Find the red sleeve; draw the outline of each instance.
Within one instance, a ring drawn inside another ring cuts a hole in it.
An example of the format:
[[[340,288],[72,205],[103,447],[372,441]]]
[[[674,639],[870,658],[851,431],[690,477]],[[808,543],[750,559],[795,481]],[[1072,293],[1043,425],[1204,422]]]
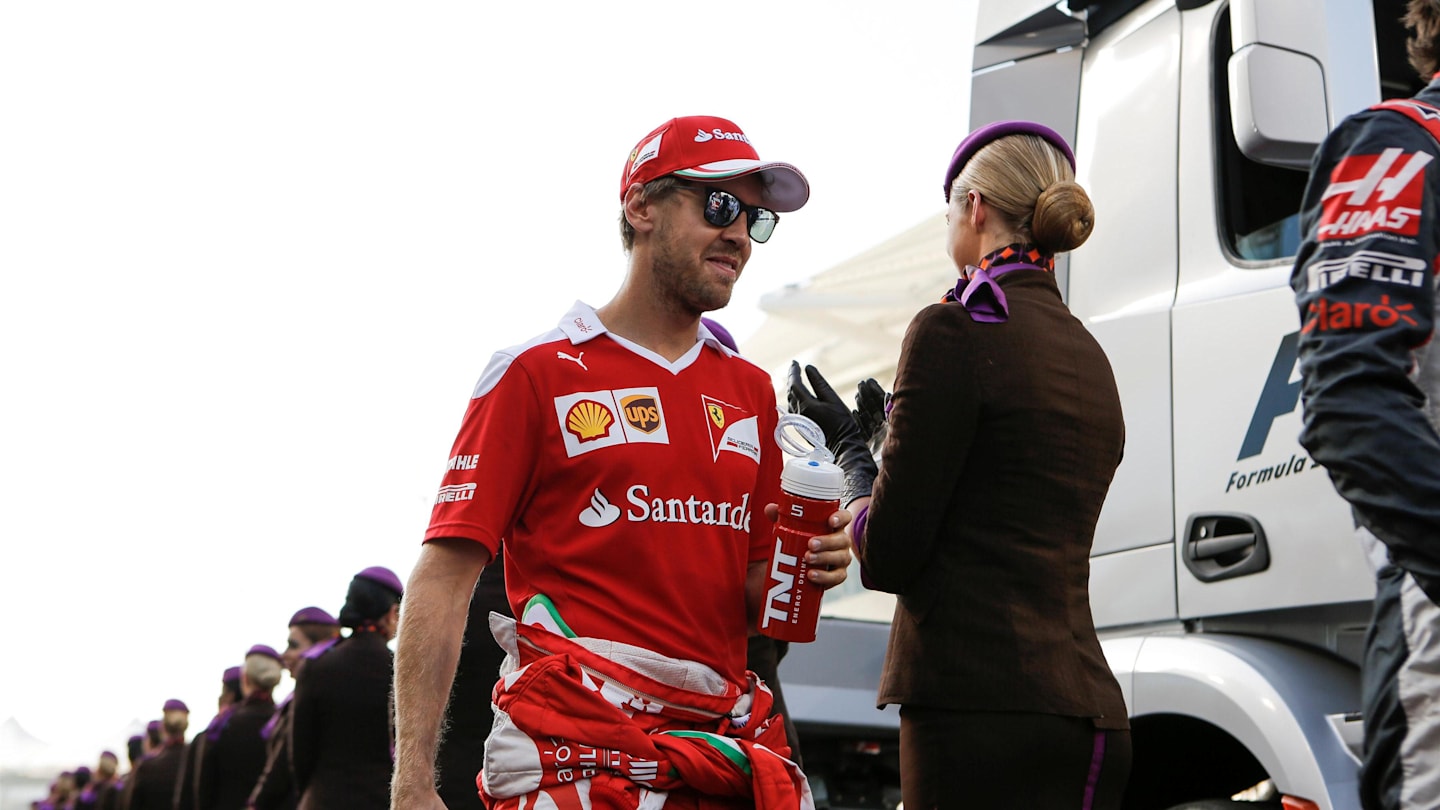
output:
[[[461,424],[435,502],[425,541],[446,537],[458,537],[481,542],[494,556],[533,487],[538,462],[536,437],[540,427],[536,416],[542,413],[531,379],[518,358],[497,352],[483,374]]]

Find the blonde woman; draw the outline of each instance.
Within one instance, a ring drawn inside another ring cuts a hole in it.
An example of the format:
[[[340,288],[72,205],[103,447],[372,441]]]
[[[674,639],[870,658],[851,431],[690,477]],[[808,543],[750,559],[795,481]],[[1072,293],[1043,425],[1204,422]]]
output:
[[[817,419],[847,474],[846,506],[856,516],[851,528],[868,586],[899,595],[878,703],[900,705],[902,799],[909,810],[943,807],[1118,808],[1130,767],[1128,719],[1120,689],[1100,650],[1088,602],[1088,560],[1096,520],[1122,453],[1124,429],[1118,393],[1106,354],[1063,302],[1053,271],[1054,255],[1082,245],[1094,225],[1094,208],[1074,177],[1074,153],[1058,133],[1030,121],[1006,121],[980,128],[960,143],[945,172],[949,252],[960,276],[954,289],[913,318],[902,346],[882,453],[883,467],[877,470],[854,417],[813,367],[807,368],[812,395],[796,366],[791,371],[791,408]]]

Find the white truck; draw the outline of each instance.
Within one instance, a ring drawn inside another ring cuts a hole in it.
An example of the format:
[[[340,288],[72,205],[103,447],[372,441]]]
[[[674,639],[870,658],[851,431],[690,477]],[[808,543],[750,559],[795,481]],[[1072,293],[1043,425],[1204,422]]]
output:
[[[1222,807],[1358,808],[1359,659],[1373,592],[1372,572],[1354,538],[1352,518],[1325,474],[1300,447],[1296,341],[1300,323],[1288,281],[1299,238],[1297,210],[1313,148],[1343,116],[1386,98],[1411,95],[1420,85],[1404,57],[1403,0],[1093,0],[1083,10],[1050,0],[979,0],[969,126],[1010,118],[1037,119],[1065,135],[1075,147],[1080,177],[1098,209],[1096,232],[1057,269],[1069,305],[1103,344],[1116,371],[1127,424],[1127,446],[1097,529],[1091,564],[1092,607],[1108,661],[1121,684],[1132,719],[1135,760],[1125,807],[1139,809]],[[891,602],[848,585],[829,597],[818,643],[792,647],[779,672],[821,800],[835,807],[893,807],[898,797],[895,759],[897,715],[873,709]],[[953,274],[940,252],[942,225],[931,221],[897,242],[898,255],[880,248],[807,286],[777,291],[761,302],[778,324],[796,311],[852,326],[805,346],[801,362],[815,362],[842,393],[865,375],[889,383],[905,319],[896,317],[895,278],[938,277],[919,286],[910,313],[934,299]],[[797,347],[770,348],[766,337],[784,331],[767,323],[745,349],[766,366],[781,372]],[[905,260],[918,239],[933,240],[927,259]],[[874,341],[868,354],[855,346],[868,335]]]

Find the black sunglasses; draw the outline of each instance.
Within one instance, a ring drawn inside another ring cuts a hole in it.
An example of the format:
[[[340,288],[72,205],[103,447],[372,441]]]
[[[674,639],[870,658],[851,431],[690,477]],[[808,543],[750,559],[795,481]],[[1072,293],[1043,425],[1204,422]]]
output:
[[[778,214],[771,210],[762,207],[746,205],[734,195],[720,189],[681,183],[676,188],[706,194],[702,210],[704,218],[710,225],[721,228],[728,227],[738,218],[742,211],[746,214],[749,237],[756,243],[764,243],[771,237],[779,220]]]

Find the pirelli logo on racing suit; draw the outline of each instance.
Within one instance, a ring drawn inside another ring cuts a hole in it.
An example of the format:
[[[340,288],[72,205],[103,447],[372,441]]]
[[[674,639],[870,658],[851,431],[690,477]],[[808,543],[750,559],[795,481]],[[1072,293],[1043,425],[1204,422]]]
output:
[[[554,399],[556,414],[568,457],[572,458],[601,448],[630,443],[670,444],[658,388],[643,387],[571,393]]]
[[[1308,291],[1313,292],[1329,287],[1347,278],[1353,278],[1419,288],[1424,283],[1426,264],[1420,258],[1370,250],[1361,250],[1349,255],[1334,259],[1313,262],[1307,267]]]
[[[1377,232],[1386,232],[1415,237],[1419,230],[1425,167],[1433,158],[1424,152],[1405,154],[1401,148],[1390,148],[1377,155],[1354,155],[1342,159],[1332,171],[1329,184],[1322,196],[1321,213],[1316,236],[1321,241],[1356,238]]]

